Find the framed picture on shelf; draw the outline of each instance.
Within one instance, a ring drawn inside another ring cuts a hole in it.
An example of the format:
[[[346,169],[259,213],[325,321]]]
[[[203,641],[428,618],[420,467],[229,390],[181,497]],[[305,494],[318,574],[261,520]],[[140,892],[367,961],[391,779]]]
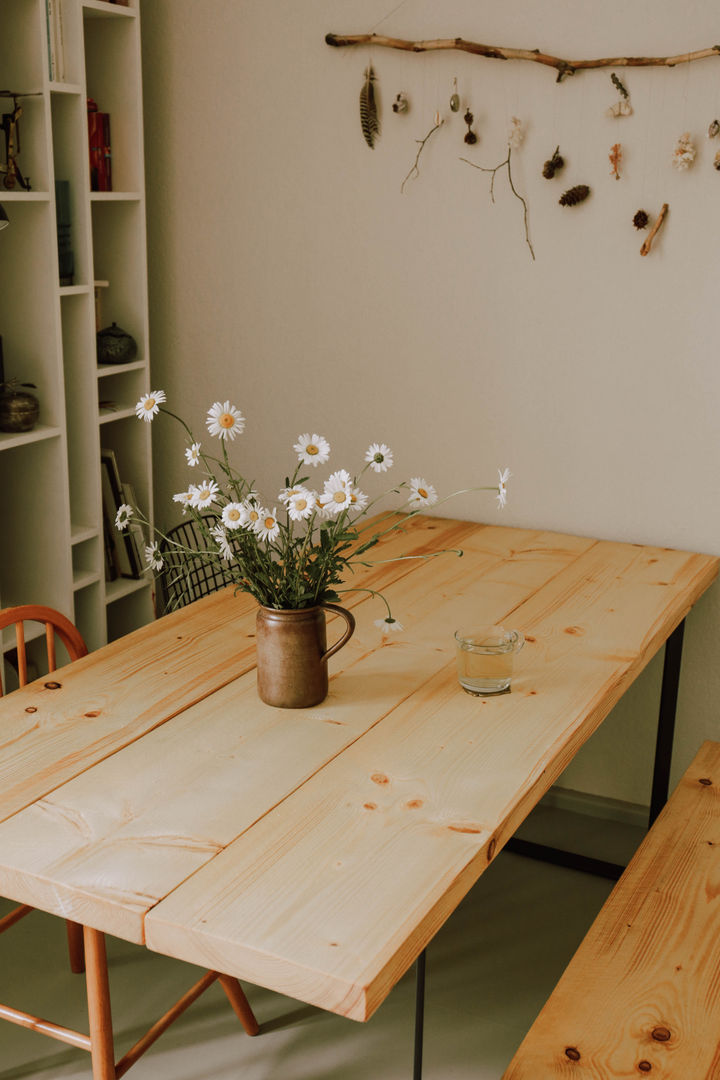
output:
[[[101,465],[102,495],[105,527],[110,533],[105,542],[114,548],[116,568],[120,576],[138,579],[142,576],[143,570],[141,552],[138,548],[137,535],[129,530],[121,533],[115,526],[115,519],[118,510],[125,500],[115,451],[108,449],[101,449]]]

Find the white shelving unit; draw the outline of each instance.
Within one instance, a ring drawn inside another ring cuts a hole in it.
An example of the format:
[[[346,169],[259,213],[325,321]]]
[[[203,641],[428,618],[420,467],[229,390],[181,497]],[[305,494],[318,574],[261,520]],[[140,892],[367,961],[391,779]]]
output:
[[[149,389],[147,282],[139,11],[136,0],[125,6],[105,0],[52,0],[62,11],[64,81],[50,80],[47,0],[2,0],[0,7],[0,86],[21,95],[19,166],[33,188],[5,190],[0,173],[0,201],[10,222],[0,233],[0,323],[6,375],[37,385],[41,416],[33,432],[0,436],[0,606],[39,602],[59,609],[74,621],[92,649],[154,618],[151,577],[106,579],[101,490],[100,448],[114,450],[123,481],[132,484],[143,507],[152,506],[149,426],[134,417],[134,402]],[[90,192],[87,98],[110,116],[113,191]],[[98,366],[96,350],[95,281],[102,281],[102,326],[115,322],[138,341],[137,358],[130,364]],[[55,180],[69,181],[74,283],[59,285]],[[3,655],[13,648],[11,637],[0,640]],[[10,111],[11,99],[0,99],[0,112]]]

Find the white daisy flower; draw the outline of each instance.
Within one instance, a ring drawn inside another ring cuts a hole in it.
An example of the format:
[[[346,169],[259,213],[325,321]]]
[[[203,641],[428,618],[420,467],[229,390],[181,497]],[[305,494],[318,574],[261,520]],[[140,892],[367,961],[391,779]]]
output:
[[[133,507],[127,504],[121,504],[116,513],[115,526],[119,531],[123,531],[128,525],[133,515]]]
[[[189,490],[192,494],[189,502],[191,506],[197,509],[203,509],[209,506],[215,499],[219,492],[219,488],[217,484],[214,480],[205,480],[199,485],[190,485]]]
[[[399,621],[389,616],[384,619],[375,620],[374,625],[382,631],[384,637],[391,633],[404,631],[404,626]]]
[[[243,432],[245,424],[244,416],[228,400],[223,403],[215,402],[208,411],[206,423],[210,435],[226,440],[234,440],[235,436]]]
[[[350,509],[354,512],[359,513],[367,507],[370,498],[358,488],[354,486],[351,490],[351,504]]]
[[[163,569],[164,562],[157,542],[153,541],[150,545],[145,545],[145,556],[148,568],[158,572]]]
[[[189,466],[194,467],[198,465],[200,461],[200,454],[199,454],[201,443],[193,443],[190,448],[185,448],[185,455]]]
[[[188,506],[192,505],[193,492],[190,490],[173,495],[173,501],[181,504],[183,514],[186,514]]]
[[[305,490],[301,485],[293,487],[285,487],[278,495],[278,500],[284,504],[282,505],[287,505],[292,498],[297,494]]]
[[[369,463],[371,468],[378,473],[387,471],[393,464],[393,454],[390,448],[385,444],[372,443],[365,454],[365,461]]]
[[[280,531],[280,526],[277,520],[275,507],[272,512],[264,508],[259,508],[259,519],[253,529],[260,539],[267,541],[271,541],[277,538]]]
[[[221,517],[223,525],[230,529],[237,529],[247,524],[248,520],[248,508],[245,503],[233,502],[229,502],[223,509]]]
[[[346,470],[339,470],[331,475],[325,483],[323,495],[320,500],[329,516],[336,516],[342,511],[350,507],[352,499],[352,479]]]
[[[166,401],[165,391],[159,390],[150,392],[150,394],[143,394],[135,407],[135,412],[138,419],[142,419],[150,423],[154,416],[158,414],[160,404]]]
[[[437,494],[435,488],[420,477],[416,477],[409,481],[410,488],[409,503],[415,508],[423,506],[430,506],[437,502]]]
[[[245,528],[255,531],[263,511],[261,507],[254,501],[246,500],[245,504],[244,504],[247,511],[247,520],[245,523]]]
[[[219,523],[210,530],[212,536],[217,543],[223,559],[227,562],[233,561],[234,554],[230,546],[225,529]]]
[[[303,488],[299,488],[290,497],[287,502],[287,509],[291,520],[296,521],[305,520],[311,516],[317,504],[317,497],[315,493]]]
[[[512,475],[508,467],[502,471],[498,468],[498,474],[499,478],[498,483],[498,492],[496,497],[498,502],[498,507],[502,508],[506,505],[507,499],[507,483],[511,476]]]
[[[298,437],[298,442],[292,447],[298,455],[298,459],[305,465],[317,465],[326,463],[329,459],[330,453],[330,446],[325,438],[315,433],[311,435],[306,433]]]

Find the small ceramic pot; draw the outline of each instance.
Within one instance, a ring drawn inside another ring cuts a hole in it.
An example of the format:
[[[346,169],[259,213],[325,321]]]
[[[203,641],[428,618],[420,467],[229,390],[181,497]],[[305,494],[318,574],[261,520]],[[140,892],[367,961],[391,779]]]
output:
[[[111,326],[97,332],[97,360],[99,364],[119,364],[128,363],[135,359],[137,352],[137,343],[131,335],[113,322]]]
[[[0,431],[8,433],[20,433],[32,430],[37,422],[39,414],[39,402],[36,396],[23,390],[0,391]]]
[[[259,607],[256,622],[257,669],[258,694],[264,703],[282,708],[304,708],[319,704],[328,694],[327,660],[349,640],[355,628],[355,620],[351,613],[337,605],[326,603],[311,608],[288,610]],[[346,629],[338,641],[327,649],[325,610],[339,614],[347,623]]]

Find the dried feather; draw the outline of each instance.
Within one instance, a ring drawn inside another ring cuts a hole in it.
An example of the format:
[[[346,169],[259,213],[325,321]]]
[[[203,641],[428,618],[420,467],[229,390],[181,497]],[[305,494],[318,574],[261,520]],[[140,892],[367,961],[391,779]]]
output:
[[[361,124],[363,135],[369,147],[373,150],[375,140],[380,131],[380,127],[374,88],[375,74],[371,64],[365,70],[365,79],[359,98]]]

